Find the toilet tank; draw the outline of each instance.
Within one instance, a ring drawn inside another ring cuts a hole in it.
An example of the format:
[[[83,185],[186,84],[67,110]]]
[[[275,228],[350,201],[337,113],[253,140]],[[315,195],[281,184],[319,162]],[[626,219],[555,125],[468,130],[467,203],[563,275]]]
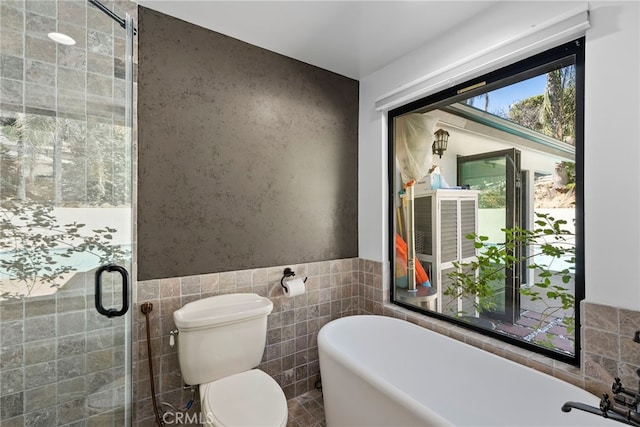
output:
[[[174,312],[173,317],[179,333],[177,337],[177,349],[180,367],[184,382],[190,385],[202,384],[255,368],[261,361],[265,349],[267,329],[267,318],[274,306],[269,299],[252,293],[229,294],[210,297],[188,303]]]

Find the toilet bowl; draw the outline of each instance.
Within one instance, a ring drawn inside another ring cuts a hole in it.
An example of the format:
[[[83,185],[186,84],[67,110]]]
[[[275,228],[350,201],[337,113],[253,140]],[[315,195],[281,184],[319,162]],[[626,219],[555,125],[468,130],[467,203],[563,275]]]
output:
[[[284,427],[287,423],[287,405],[285,396],[278,384],[269,375],[258,369],[254,369],[249,371],[237,374],[209,383],[200,386],[200,390],[203,425],[207,427],[212,426],[263,426]]]
[[[266,343],[267,319],[273,308],[272,302],[267,298],[254,294],[228,294],[206,298],[186,304],[173,315],[178,331],[177,339],[179,365],[185,384],[199,386],[201,405],[201,420],[204,426],[229,427],[286,427],[288,411],[286,397],[278,384],[271,376],[256,368],[261,362]]]

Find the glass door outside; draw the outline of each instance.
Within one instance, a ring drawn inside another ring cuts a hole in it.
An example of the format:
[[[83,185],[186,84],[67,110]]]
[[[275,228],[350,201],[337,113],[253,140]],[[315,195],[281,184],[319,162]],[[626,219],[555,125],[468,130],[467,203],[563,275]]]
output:
[[[519,226],[521,207],[521,192],[520,153],[516,148],[474,155],[458,157],[458,185],[469,185],[472,190],[480,190],[478,208],[478,235],[489,237],[488,242],[494,244],[504,243],[505,235],[502,229]],[[481,316],[506,322],[513,323],[519,318],[520,306],[520,269],[518,265],[512,269],[507,266],[505,270],[505,280],[496,281],[493,285],[495,290],[494,302],[495,310],[482,312]]]

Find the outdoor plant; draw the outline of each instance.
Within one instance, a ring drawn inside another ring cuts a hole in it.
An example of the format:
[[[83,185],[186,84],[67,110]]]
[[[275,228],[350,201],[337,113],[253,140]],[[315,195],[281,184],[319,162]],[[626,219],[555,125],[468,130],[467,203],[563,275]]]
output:
[[[531,230],[521,228],[501,229],[505,234],[505,243],[496,245],[488,243],[488,237],[470,233],[466,238],[473,240],[478,253],[476,259],[470,262],[454,262],[455,271],[448,275],[452,282],[442,293],[452,298],[453,303],[459,297],[474,301],[474,307],[478,312],[491,311],[497,307],[494,298],[496,292],[494,283],[504,283],[507,269],[517,267],[520,262],[528,262],[527,267],[537,271],[537,280],[532,286],[520,288],[520,293],[533,301],[540,301],[544,306],[540,326],[546,324],[550,318],[556,314],[568,311],[571,315],[562,317],[562,322],[570,333],[574,328],[574,320],[575,298],[572,292],[566,287],[572,280],[575,268],[575,243],[573,233],[565,228],[567,221],[542,213],[536,213],[535,229]],[[566,268],[556,268],[553,262],[562,259],[570,266]],[[544,255],[546,259],[551,261],[544,264],[536,261],[536,255]],[[518,250],[526,247],[530,248],[528,252]],[[455,313],[461,317],[470,313]],[[527,254],[518,256],[518,253]]]
[[[89,231],[82,230],[85,225],[75,222],[68,224],[59,224],[51,206],[28,200],[11,200],[0,201],[0,298],[11,299],[29,297],[40,282],[56,288],[60,287],[63,275],[77,270],[69,260],[74,253],[87,253],[96,257],[97,263],[119,262],[126,258],[126,251],[120,247],[111,243],[116,229],[106,227]]]

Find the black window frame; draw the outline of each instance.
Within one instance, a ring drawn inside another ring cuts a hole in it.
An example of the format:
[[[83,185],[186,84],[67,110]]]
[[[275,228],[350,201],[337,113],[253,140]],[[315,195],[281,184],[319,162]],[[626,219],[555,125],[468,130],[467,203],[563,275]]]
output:
[[[388,244],[390,284],[390,302],[412,311],[449,322],[456,325],[554,359],[576,366],[580,366],[581,340],[581,317],[580,302],[585,298],[585,276],[584,193],[584,117],[585,73],[585,37],[581,37],[496,70],[427,96],[388,111],[387,115],[388,131],[387,137],[388,159]],[[539,74],[537,70],[555,62],[562,63],[564,58],[575,57],[576,78],[575,169],[576,178],[575,197],[576,222],[575,227],[576,249],[575,258],[575,344],[573,356],[561,353],[466,322],[433,311],[423,310],[418,307],[395,300],[394,296],[395,280],[395,231],[396,215],[394,206],[396,183],[396,160],[394,138],[394,118],[410,112],[425,112],[496,89]]]

